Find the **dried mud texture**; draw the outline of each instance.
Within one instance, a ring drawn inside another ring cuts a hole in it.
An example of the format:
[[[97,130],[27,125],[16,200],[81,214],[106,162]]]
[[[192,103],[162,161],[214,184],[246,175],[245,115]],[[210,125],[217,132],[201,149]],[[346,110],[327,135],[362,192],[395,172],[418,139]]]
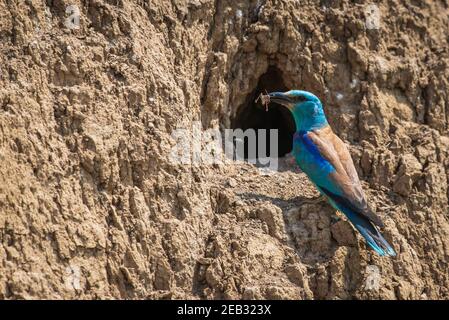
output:
[[[449,237],[448,182],[449,176],[448,1],[375,1],[380,11],[380,29],[366,23],[370,13],[364,1],[235,1],[227,0],[81,1],[49,0],[0,2],[0,299],[64,298],[95,298],[160,299],[165,298],[360,299],[449,299]],[[286,87],[310,90],[321,97],[333,129],[348,143],[371,204],[387,223],[383,232],[399,254],[396,258],[380,258],[370,251],[344,218],[317,198],[318,193],[287,156],[279,173],[264,176],[253,165],[233,163],[222,165],[178,165],[168,160],[175,141],[171,134],[178,127],[189,127],[198,120],[204,128],[228,128],[269,67],[278,69]],[[80,7],[80,29],[70,30],[64,25],[69,4]],[[379,288],[367,286],[372,268],[380,272]]]

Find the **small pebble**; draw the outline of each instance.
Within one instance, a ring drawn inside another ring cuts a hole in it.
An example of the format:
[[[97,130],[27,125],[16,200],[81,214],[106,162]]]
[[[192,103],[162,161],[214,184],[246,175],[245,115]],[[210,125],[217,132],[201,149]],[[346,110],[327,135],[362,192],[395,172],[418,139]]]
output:
[[[239,9],[237,10],[236,11],[236,18],[238,19],[242,18],[243,14],[241,10]]]
[[[235,187],[237,184],[236,180],[232,178],[230,178],[227,182],[230,187]]]

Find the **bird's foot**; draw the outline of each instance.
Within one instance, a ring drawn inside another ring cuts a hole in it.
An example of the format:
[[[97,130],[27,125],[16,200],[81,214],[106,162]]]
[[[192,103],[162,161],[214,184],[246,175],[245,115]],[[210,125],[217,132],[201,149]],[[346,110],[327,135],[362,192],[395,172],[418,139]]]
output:
[[[302,201],[301,204],[302,205],[306,204],[311,205],[317,205],[321,203],[326,201],[326,197],[322,195],[319,196],[314,198],[309,199],[309,198]]]
[[[332,225],[340,221],[341,220],[343,219],[341,217],[336,214],[338,213],[333,213],[335,214],[332,214],[330,218],[331,222],[331,226]]]

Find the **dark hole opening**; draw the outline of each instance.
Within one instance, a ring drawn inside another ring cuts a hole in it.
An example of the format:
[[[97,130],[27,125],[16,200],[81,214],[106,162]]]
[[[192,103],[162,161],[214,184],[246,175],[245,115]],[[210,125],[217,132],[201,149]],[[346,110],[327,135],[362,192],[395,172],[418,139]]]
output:
[[[295,125],[293,117],[288,109],[280,105],[274,103],[270,103],[268,112],[260,102],[255,102],[260,93],[279,91],[284,92],[289,90],[283,82],[281,71],[275,67],[270,67],[265,74],[260,77],[257,87],[252,93],[248,95],[244,104],[239,107],[235,118],[232,122],[233,129],[239,128],[243,130],[252,129],[267,129],[278,129],[278,154],[270,154],[270,138],[267,130],[266,139],[266,144],[267,156],[274,157],[282,157],[291,152],[292,146],[293,136],[295,132]],[[248,159],[248,142],[246,138],[244,141],[245,159]],[[256,132],[257,146],[259,143],[259,137]]]

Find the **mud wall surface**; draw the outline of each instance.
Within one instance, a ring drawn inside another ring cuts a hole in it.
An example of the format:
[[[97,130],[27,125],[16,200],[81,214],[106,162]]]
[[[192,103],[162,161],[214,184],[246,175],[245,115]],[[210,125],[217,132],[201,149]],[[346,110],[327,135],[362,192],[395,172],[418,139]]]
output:
[[[35,298],[159,298],[374,299],[449,299],[449,237],[448,182],[449,176],[448,1],[300,1],[162,0],[146,1],[52,0],[20,1],[0,0],[0,299]],[[399,254],[394,258],[380,258],[370,251],[348,222],[323,202],[311,201],[319,194],[288,158],[276,174],[265,175],[252,165],[231,163],[209,165],[201,163],[180,164],[170,161],[174,129],[200,124],[201,129],[228,128],[239,122],[259,88],[266,86],[306,89],[320,96],[333,129],[348,145],[371,204],[386,222],[383,232]]]

